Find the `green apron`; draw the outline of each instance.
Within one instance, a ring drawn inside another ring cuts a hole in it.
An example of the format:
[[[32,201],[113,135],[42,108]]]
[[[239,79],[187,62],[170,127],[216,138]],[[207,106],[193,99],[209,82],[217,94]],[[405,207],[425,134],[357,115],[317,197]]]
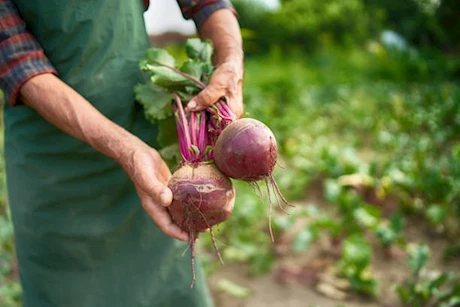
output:
[[[208,290],[200,269],[194,289],[190,289],[191,271],[189,255],[181,256],[187,244],[170,238],[160,232],[142,208],[132,183],[120,166],[87,145],[60,131],[27,106],[9,107],[5,106],[5,151],[9,198],[14,225],[21,283],[24,291],[23,307],[60,307],[211,306]],[[50,60],[58,71],[60,78],[76,90],[106,116],[154,147],[157,130],[144,119],[142,108],[134,102],[133,88],[142,78],[137,65],[149,45],[143,18],[143,4],[141,0],[14,0],[28,28],[41,44]]]

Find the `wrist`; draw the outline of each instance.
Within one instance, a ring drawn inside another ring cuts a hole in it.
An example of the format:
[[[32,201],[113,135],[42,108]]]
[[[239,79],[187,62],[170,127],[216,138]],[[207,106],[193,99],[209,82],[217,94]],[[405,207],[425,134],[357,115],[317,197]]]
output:
[[[236,58],[232,58],[228,60],[218,64],[216,64],[216,70],[219,69],[221,70],[230,72],[235,78],[239,79],[243,79],[244,71],[243,63],[242,62],[235,59]]]
[[[119,134],[119,138],[112,144],[106,144],[105,149],[108,153],[108,155],[118,163],[129,173],[133,166],[133,160],[135,160],[135,157],[145,151],[148,146],[135,136],[131,134],[127,131],[120,127],[124,131]]]

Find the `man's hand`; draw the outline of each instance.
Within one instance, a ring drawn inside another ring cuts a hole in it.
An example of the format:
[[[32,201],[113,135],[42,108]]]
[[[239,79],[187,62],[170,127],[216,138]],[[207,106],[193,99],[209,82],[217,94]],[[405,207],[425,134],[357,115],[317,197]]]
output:
[[[160,230],[172,237],[184,241],[188,241],[188,234],[173,223],[172,219],[167,211],[166,207],[170,205],[173,199],[173,194],[167,185],[171,177],[171,173],[166,163],[161,158],[157,151],[143,144],[139,144],[132,152],[127,160],[123,158],[120,163],[127,172],[133,181],[144,209],[151,217]]]
[[[233,113],[239,118],[243,115],[243,100],[242,96],[243,78],[243,73],[239,67],[241,64],[228,62],[217,67],[210,79],[209,85],[188,103],[187,109],[191,111],[198,111],[206,108],[217,102],[220,98],[225,97],[228,104]]]
[[[187,110],[196,111],[202,110],[215,103],[221,98],[225,97],[231,110],[239,119],[243,114],[243,101],[242,96],[244,67],[243,66],[243,59],[242,40],[239,25],[234,13],[228,9],[221,9],[213,13],[198,30],[200,35],[203,40],[210,39],[214,47],[213,61],[216,68],[207,87],[188,103]]]
[[[165,207],[172,203],[172,193],[166,186],[171,174],[166,164],[161,158],[158,152],[124,129],[111,121],[102,114],[80,95],[75,91],[55,76],[51,74],[42,74],[29,79],[21,88],[20,95],[25,104],[33,108],[48,121],[65,132],[87,143],[102,153],[118,162],[126,171],[134,183],[144,208],[159,228],[166,234],[180,240],[188,241],[188,235],[173,224],[171,219]]]

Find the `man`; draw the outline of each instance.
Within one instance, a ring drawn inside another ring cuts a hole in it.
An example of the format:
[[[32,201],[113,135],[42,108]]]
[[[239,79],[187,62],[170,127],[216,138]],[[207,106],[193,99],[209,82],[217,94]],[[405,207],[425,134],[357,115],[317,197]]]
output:
[[[173,224],[166,210],[173,197],[167,186],[171,173],[155,148],[157,130],[145,120],[140,106],[134,102],[133,86],[142,80],[138,64],[149,44],[143,20],[144,0],[36,0],[0,0],[0,87],[5,93],[8,102],[4,109],[6,169],[9,197],[14,227],[24,307],[185,306],[211,306],[204,277],[198,273],[195,289],[189,289],[191,278],[189,258],[180,256],[186,247],[187,234]],[[185,18],[193,18],[201,38],[213,40],[215,48],[214,60],[216,68],[208,87],[189,103],[188,110],[202,110],[222,96],[226,96],[233,111],[240,117],[243,111],[242,97],[243,56],[239,25],[229,1],[185,1],[178,1]]]

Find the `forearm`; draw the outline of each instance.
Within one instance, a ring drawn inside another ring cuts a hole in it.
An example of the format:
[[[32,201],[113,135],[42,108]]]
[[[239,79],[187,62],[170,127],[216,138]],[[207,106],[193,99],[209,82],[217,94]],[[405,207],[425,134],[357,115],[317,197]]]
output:
[[[87,143],[102,153],[115,160],[120,161],[130,156],[129,148],[134,148],[132,145],[139,143],[139,139],[121,127],[112,122],[102,114],[80,95],[74,90],[52,74],[42,74],[32,78],[23,85],[20,91],[20,98],[25,104],[34,109],[47,120],[63,131],[82,141]]]
[[[215,51],[213,60],[216,66],[225,63],[233,63],[237,65],[242,75],[243,71],[243,53],[241,33],[238,21],[232,10],[226,9],[222,9],[213,13],[205,22],[198,31],[200,36],[203,40],[210,39],[213,43]]]
[[[74,90],[52,74],[41,74],[30,79],[21,87],[20,98],[25,104],[34,109],[47,120],[65,132],[89,144],[98,151],[115,160],[123,167],[132,180],[144,208],[159,228],[166,234],[177,239],[188,242],[188,235],[172,222],[171,218],[165,208],[171,204],[173,196],[171,191],[167,186],[171,174],[166,164],[161,158],[158,152],[150,147],[135,136],[111,121],[102,114]]]

